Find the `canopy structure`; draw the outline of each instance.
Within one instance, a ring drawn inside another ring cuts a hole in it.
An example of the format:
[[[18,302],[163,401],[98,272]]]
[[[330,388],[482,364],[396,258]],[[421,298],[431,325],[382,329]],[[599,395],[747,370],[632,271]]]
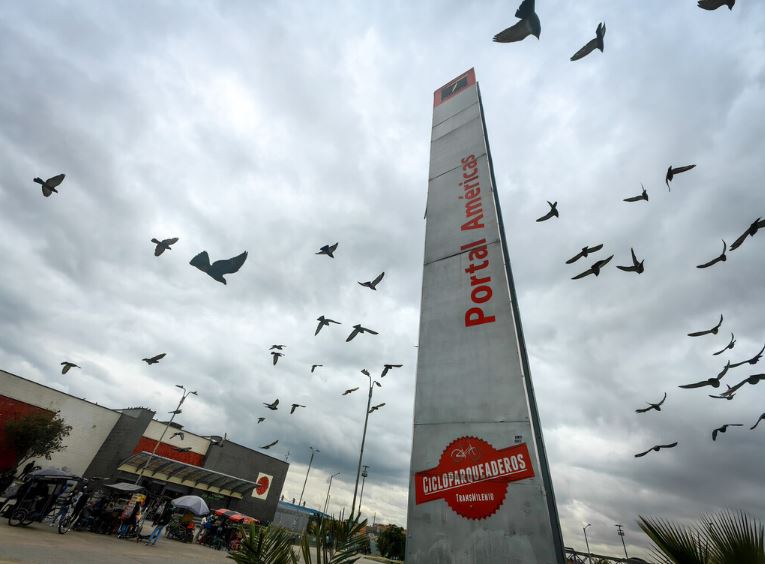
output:
[[[130,456],[121,463],[117,470],[136,474],[140,474],[143,467],[149,461],[143,473],[144,477],[160,481],[186,486],[235,498],[242,499],[245,493],[254,489],[257,484],[251,481],[174,460],[144,451]]]
[[[29,473],[28,476],[40,479],[64,479],[81,480],[81,477],[68,471],[56,468],[47,468],[39,469]]]
[[[143,487],[138,485],[125,482],[118,482],[120,483],[109,484],[104,487],[106,487],[125,492],[135,492],[144,491]]]
[[[236,523],[240,522],[244,524],[260,523],[257,519],[240,513],[235,511],[223,508],[220,508],[213,511],[215,515],[224,517],[231,521]]]

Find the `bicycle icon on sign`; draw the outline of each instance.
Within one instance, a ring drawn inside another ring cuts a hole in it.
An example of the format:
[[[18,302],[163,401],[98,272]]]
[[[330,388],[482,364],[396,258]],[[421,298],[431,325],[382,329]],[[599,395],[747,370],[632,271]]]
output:
[[[480,456],[479,450],[474,446],[468,442],[468,446],[464,449],[458,448],[453,449],[450,454],[451,458],[457,461],[466,460],[468,457],[473,460],[477,460]]]

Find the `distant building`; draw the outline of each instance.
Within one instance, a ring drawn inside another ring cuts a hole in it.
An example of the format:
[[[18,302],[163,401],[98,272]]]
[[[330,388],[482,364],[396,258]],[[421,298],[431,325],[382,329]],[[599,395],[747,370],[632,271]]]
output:
[[[277,507],[272,523],[293,532],[301,534],[305,532],[309,521],[313,517],[321,517],[328,518],[329,516],[315,509],[301,505],[284,501],[279,501]]]
[[[152,458],[142,477],[142,483],[151,493],[176,495],[193,493],[214,500],[211,508],[226,507],[268,522],[273,520],[289,466],[288,463],[227,440],[219,447],[208,437],[195,434],[174,423],[158,446],[155,456],[149,457],[166,427],[166,423],[154,420],[155,411],[145,408],[110,409],[0,370],[0,472],[16,466],[16,453],[9,447],[4,432],[5,422],[33,413],[43,413],[53,418],[57,412],[72,429],[63,450],[53,454],[51,460],[37,460],[37,465],[63,468],[87,478],[104,478],[110,481],[135,482],[147,461]],[[172,436],[177,431],[183,435]]]

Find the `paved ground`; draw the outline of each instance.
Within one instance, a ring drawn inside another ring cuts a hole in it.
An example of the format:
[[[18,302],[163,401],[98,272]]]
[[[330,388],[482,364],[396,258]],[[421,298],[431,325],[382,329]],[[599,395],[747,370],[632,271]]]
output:
[[[198,562],[213,563],[234,562],[226,557],[227,552],[213,550],[203,546],[182,543],[162,537],[154,547],[126,540],[119,540],[114,537],[85,532],[70,532],[65,535],[59,535],[56,529],[40,523],[35,523],[27,527],[9,527],[7,519],[1,519],[0,524],[0,564],[112,564],[193,563]],[[357,564],[378,564],[373,560],[359,559]]]

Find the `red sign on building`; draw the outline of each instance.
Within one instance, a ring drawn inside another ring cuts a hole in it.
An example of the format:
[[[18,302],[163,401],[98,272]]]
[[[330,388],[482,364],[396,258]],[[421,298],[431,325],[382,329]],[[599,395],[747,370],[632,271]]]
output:
[[[461,437],[449,443],[441,456],[437,467],[415,473],[415,483],[416,505],[440,499],[444,499],[451,509],[463,517],[470,519],[484,519],[495,513],[503,504],[510,482],[534,477],[534,473],[527,446],[523,443],[497,450],[488,442],[476,437]]]

